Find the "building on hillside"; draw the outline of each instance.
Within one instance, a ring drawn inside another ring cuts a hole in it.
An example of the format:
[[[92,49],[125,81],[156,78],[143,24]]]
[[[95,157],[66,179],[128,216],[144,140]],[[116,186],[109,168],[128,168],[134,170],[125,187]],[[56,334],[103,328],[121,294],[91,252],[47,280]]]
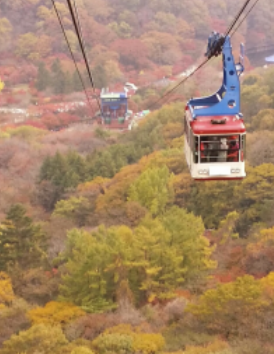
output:
[[[265,62],[268,64],[274,64],[274,55],[270,56],[265,58]]]

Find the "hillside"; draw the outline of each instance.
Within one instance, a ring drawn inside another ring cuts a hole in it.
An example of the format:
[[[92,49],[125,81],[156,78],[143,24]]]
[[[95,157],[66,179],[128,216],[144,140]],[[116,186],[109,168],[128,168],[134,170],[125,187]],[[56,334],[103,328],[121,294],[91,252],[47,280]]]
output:
[[[147,353],[213,353],[217,354],[272,353],[274,348],[271,323],[273,304],[273,203],[272,196],[274,184],[273,154],[272,94],[274,71],[265,72],[260,69],[245,77],[242,89],[242,103],[248,124],[248,157],[247,178],[242,182],[216,182],[194,183],[189,176],[182,151],[182,118],[183,104],[171,104],[152,114],[135,130],[114,140],[101,137],[101,148],[93,151],[94,136],[79,131],[77,137],[67,132],[52,133],[30,127],[10,129],[1,139],[1,179],[10,176],[2,185],[2,217],[0,241],[1,262],[0,295],[1,354],[16,352],[34,353],[38,344],[40,352],[67,353],[104,353],[112,350]],[[254,91],[258,92],[259,106],[250,106]]]
[[[0,354],[265,354],[274,354],[273,324],[274,312],[274,198],[274,68],[253,68],[247,59],[247,70],[241,80],[241,106],[247,130],[246,168],[247,176],[243,181],[196,182],[191,179],[184,156],[184,134],[183,117],[186,100],[193,95],[204,95],[219,87],[221,60],[215,60],[191,79],[167,103],[144,118],[136,128],[123,134],[104,130],[93,125],[82,125],[59,131],[51,131],[56,125],[79,121],[88,113],[80,107],[73,112],[54,113],[49,108],[61,102],[80,102],[84,99],[71,62],[50,2],[35,0],[0,1],[2,38],[0,58],[0,76],[6,85],[0,96],[3,106],[31,108],[36,113],[25,122],[10,124],[13,118],[1,113],[0,147]],[[213,27],[222,30],[231,22],[239,8],[239,1],[203,0],[126,0],[78,0],[78,4],[84,35],[98,87],[103,83],[116,83],[132,80],[142,88],[131,103],[136,110],[154,101],[164,90],[144,86],[166,75],[175,74],[202,59],[208,34]],[[265,0],[250,16],[233,38],[234,52],[243,39],[251,47],[274,41],[268,29],[273,29],[273,1]],[[58,2],[67,29],[73,30],[64,2]],[[73,32],[69,32],[71,41],[84,70]],[[45,109],[40,117],[35,116],[42,105]],[[59,87],[62,77],[68,80]]]
[[[236,0],[180,1],[174,0],[170,1],[160,0],[147,1],[139,0],[126,1],[122,0],[99,0],[95,3],[88,0],[80,0],[77,4],[84,39],[94,75],[94,80],[98,88],[120,80],[124,81],[133,80],[139,85],[144,85],[164,76],[178,74],[194,63],[204,52],[208,35],[212,29],[224,32],[241,6]],[[0,44],[1,66],[6,66],[5,71],[0,73],[7,85],[27,83],[36,78],[39,62],[45,62],[48,70],[52,71],[51,64],[55,58],[60,58],[64,73],[69,72],[72,78],[66,77],[62,87],[53,86],[55,81],[47,81],[47,75],[43,76],[45,86],[49,85],[56,93],[61,90],[70,91],[79,85],[65,40],[50,0],[18,0],[10,2],[0,1],[1,17],[1,40]],[[265,0],[264,5],[256,8],[243,24],[235,36],[235,42],[244,41],[248,48],[274,44],[272,34],[273,25],[272,16],[274,3],[270,0]],[[63,0],[55,3],[61,15],[71,46],[83,68],[83,59],[80,53],[69,12]]]

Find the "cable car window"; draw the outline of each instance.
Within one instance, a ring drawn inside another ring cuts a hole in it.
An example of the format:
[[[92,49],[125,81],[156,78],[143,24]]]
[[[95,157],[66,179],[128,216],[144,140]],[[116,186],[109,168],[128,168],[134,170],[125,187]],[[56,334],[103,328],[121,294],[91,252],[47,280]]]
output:
[[[198,163],[199,161],[199,138],[198,136],[194,136],[194,140],[193,144],[194,142],[193,151],[193,157],[194,163]]]
[[[234,135],[232,136],[201,136],[200,147],[200,163],[226,162],[239,162],[240,140],[240,135]]]

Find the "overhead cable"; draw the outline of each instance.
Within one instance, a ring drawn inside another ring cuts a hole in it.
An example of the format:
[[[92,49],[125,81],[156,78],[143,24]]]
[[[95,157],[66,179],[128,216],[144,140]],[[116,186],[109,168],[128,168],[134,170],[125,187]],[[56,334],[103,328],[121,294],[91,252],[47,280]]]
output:
[[[61,17],[59,14],[59,13],[54,0],[51,0],[57,17],[61,28],[67,44],[69,50],[73,61],[77,72],[81,83],[84,91],[87,98],[87,103],[91,106],[89,107],[93,110],[92,104],[90,101],[89,96],[87,91],[82,77],[79,69],[77,65],[77,63],[71,47],[66,33],[63,24]]]
[[[152,108],[166,97],[169,95],[185,82],[199,70],[205,65],[207,64],[207,62],[212,58],[208,58],[202,62],[193,72],[181,81],[173,88],[171,89],[167,92],[154,103],[149,106],[148,108],[149,110]],[[225,38],[228,36],[233,29],[240,17],[242,15],[246,8],[249,4],[251,0],[246,0],[244,4],[234,19],[231,24],[228,28],[226,32]],[[253,7],[249,13],[251,12],[254,7],[253,5]]]
[[[246,8],[249,4],[251,0],[246,0],[246,1],[242,8],[239,12],[235,18],[232,22],[231,26],[228,29],[225,36],[228,36],[236,24],[242,14]]]
[[[90,81],[93,88],[94,93],[99,109],[102,115],[102,111],[100,102],[96,94],[95,89],[94,83],[87,56],[86,54],[84,45],[81,37],[81,33],[79,28],[78,27],[77,21],[75,16],[71,2],[71,0],[67,0],[68,5],[69,9],[72,19],[76,32],[82,53],[83,55],[87,70]],[[78,20],[79,22],[79,17]]]
[[[245,20],[257,4],[259,1],[260,0],[256,0],[254,4],[251,7],[244,17],[235,29],[231,35],[232,38],[234,35]]]

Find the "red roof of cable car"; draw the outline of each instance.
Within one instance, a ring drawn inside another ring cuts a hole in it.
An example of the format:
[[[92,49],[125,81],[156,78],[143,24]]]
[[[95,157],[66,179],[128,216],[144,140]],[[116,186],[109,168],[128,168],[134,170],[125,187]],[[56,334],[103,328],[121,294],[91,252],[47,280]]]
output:
[[[234,116],[198,116],[196,120],[191,121],[190,124],[194,134],[200,135],[213,134],[218,134],[216,135],[224,134],[245,133],[246,131],[243,120],[239,119]],[[212,124],[211,120],[222,120],[226,118],[226,124]]]

